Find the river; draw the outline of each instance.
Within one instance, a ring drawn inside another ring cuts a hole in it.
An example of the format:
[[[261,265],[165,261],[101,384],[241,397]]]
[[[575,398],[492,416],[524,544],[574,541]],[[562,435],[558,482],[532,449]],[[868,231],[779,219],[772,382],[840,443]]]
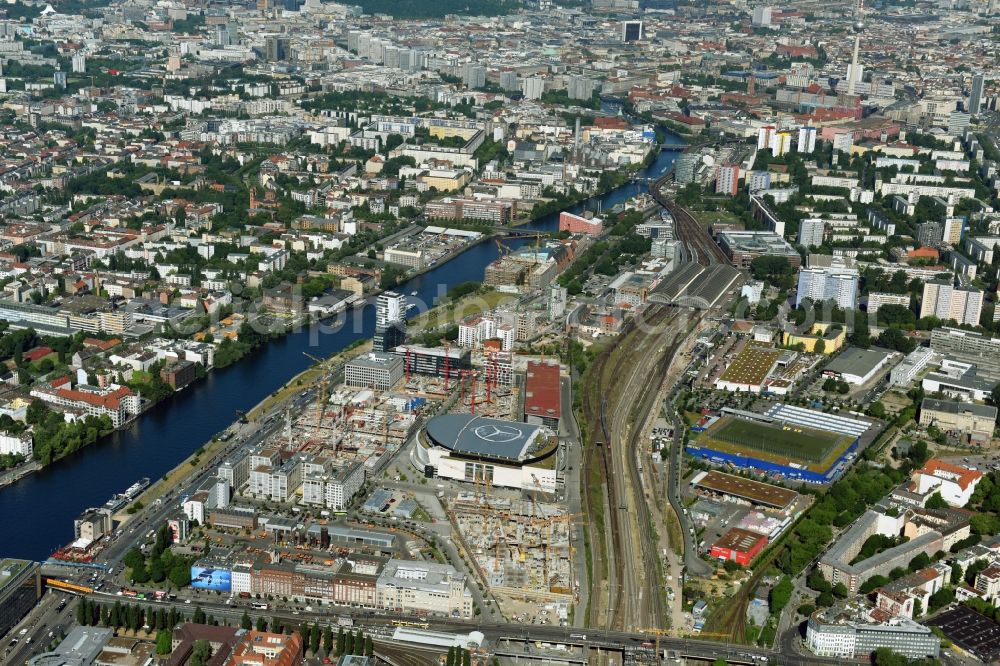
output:
[[[329,356],[362,337],[370,337],[374,330],[374,306],[345,312],[339,326],[322,326],[298,331],[270,343],[233,366],[208,373],[206,378],[148,411],[132,425],[33,474],[0,491],[0,510],[5,534],[0,556],[44,560],[51,552],[72,539],[73,519],[89,506],[100,506],[114,493],[121,492],[142,476],[157,480],[234,420],[236,410],[250,409],[313,362],[302,354],[304,350],[316,356]],[[455,284],[482,279],[485,267],[499,256],[495,243],[481,243],[442,265],[401,285],[397,290],[408,295],[416,291],[416,300],[429,304]],[[582,202],[569,209],[574,212],[595,207],[598,201],[605,210],[646,189],[645,183],[629,183],[602,196]],[[678,151],[663,150],[652,165],[638,174],[641,178],[660,176],[672,165]],[[552,214],[523,227],[549,231],[558,227],[558,214]],[[503,244],[515,249],[532,239],[509,238]]]

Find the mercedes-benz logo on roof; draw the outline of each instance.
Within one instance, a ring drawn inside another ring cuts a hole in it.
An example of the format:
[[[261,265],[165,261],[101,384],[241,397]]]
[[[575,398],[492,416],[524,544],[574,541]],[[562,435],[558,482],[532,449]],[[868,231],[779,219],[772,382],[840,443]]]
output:
[[[521,431],[516,428],[508,426],[483,425],[475,428],[474,432],[477,437],[482,440],[494,443],[504,443],[514,441],[522,437]]]

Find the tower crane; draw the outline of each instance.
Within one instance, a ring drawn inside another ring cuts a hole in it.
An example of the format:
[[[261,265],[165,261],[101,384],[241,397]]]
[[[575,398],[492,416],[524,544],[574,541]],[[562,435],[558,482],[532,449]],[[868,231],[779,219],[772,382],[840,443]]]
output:
[[[318,413],[315,432],[316,437],[319,438],[326,400],[326,391],[328,383],[324,367],[328,360],[320,359],[306,352],[302,352],[306,357],[311,359],[317,363],[321,373],[321,377],[317,383],[318,390],[317,401],[317,407]]]

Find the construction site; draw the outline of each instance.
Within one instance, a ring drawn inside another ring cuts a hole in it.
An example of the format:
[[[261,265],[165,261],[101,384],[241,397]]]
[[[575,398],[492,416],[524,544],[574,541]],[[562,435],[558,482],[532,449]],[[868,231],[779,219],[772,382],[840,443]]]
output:
[[[477,491],[464,492],[455,497],[446,510],[464,547],[506,615],[511,618],[528,613],[540,613],[533,621],[559,623],[576,597],[579,583],[574,572],[574,523],[580,516],[568,513],[563,505],[523,499],[521,493],[499,490],[482,481]],[[548,603],[546,610],[538,610]]]
[[[417,354],[427,354],[434,350],[410,346],[401,348],[404,358],[404,388],[407,395],[430,400],[447,401],[447,411],[500,418],[517,418],[520,401],[517,391],[513,389],[514,358],[512,353],[495,350],[485,350],[471,354],[465,368],[452,363],[451,346],[446,343],[443,347],[444,352],[440,376],[428,376],[418,373]]]

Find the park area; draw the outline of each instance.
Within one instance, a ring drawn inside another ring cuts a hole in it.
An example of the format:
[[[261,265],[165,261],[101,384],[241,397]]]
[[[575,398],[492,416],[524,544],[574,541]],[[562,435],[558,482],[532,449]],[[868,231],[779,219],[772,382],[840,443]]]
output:
[[[744,456],[779,464],[795,463],[821,473],[829,468],[836,460],[854,441],[851,437],[836,433],[789,425],[780,425],[724,416],[698,437],[698,445],[725,453]]]

